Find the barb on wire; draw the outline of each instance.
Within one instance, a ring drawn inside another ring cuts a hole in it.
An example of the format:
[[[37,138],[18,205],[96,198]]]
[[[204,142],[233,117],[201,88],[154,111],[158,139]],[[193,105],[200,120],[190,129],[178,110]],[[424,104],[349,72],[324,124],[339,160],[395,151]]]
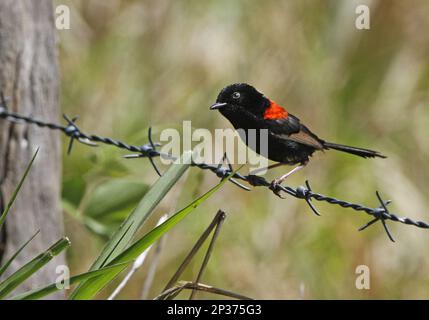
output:
[[[224,153],[224,154],[221,161],[218,165],[215,172],[217,176],[223,179],[227,178],[233,171],[232,165],[231,164],[228,158],[226,153]],[[247,191],[250,191],[251,189],[238,182],[238,181],[233,178],[230,178],[230,182],[231,182],[237,186]],[[223,167],[224,162],[228,167]]]
[[[372,225],[376,222],[380,220],[382,224],[387,235],[392,242],[396,242],[395,241],[385,221],[385,216],[384,218],[383,213],[385,213],[390,214],[387,208],[387,204],[388,205],[392,202],[391,200],[383,201],[378,191],[376,191],[376,195],[380,203],[380,206],[374,210],[378,211],[374,216],[376,217],[370,221],[360,228],[359,227],[358,231],[362,231]]]
[[[367,223],[358,229],[358,231],[362,231],[364,230],[379,220],[379,218],[375,218],[371,220]],[[392,201],[390,200],[388,200],[384,202],[385,207],[386,206],[389,205]],[[380,209],[382,207],[380,206],[376,209]]]
[[[155,149],[156,151],[156,146],[152,139],[152,127],[149,127],[148,132],[148,137],[150,145],[154,151]],[[148,157],[151,164],[156,172],[159,176],[163,176],[162,175],[156,165],[154,161],[152,156],[149,153]],[[159,145],[161,144],[157,143],[158,146],[161,146]]]
[[[363,230],[380,220],[390,240],[394,241],[386,222],[388,220],[425,229],[429,229],[429,223],[422,221],[416,221],[407,217],[400,217],[388,210],[387,206],[390,202],[383,202],[378,192],[376,194],[381,206],[374,208],[338,199],[314,192],[307,180],[305,186],[301,186],[294,188],[289,186],[277,185],[274,190],[270,182],[261,176],[251,175],[246,176],[236,172],[228,181],[246,190],[250,189],[238,181],[246,182],[250,185],[256,187],[264,187],[270,189],[276,193],[283,192],[287,195],[304,200],[316,216],[320,214],[311,201],[326,202],[330,204],[352,209],[358,212],[364,212],[374,218],[359,230]],[[127,150],[134,153],[123,157],[128,158],[148,158],[156,172],[161,176],[161,173],[155,164],[154,157],[162,157],[166,159],[175,160],[175,157],[162,153],[155,148],[160,145],[153,142],[151,129],[149,127],[148,137],[149,143],[139,146],[130,145],[123,142],[109,138],[82,132],[75,123],[77,118],[70,119],[66,116],[67,126],[43,121],[9,111],[7,107],[7,100],[1,92],[0,99],[0,118],[13,122],[23,122],[27,124],[32,124],[44,128],[61,131],[71,139],[69,146],[69,151],[71,150],[73,141],[76,140],[81,143],[93,146],[98,143],[114,146],[114,147]],[[203,170],[209,170],[222,179],[226,178],[233,172],[232,167],[225,155],[220,165],[212,165],[204,163],[197,163],[193,162],[191,165]],[[227,163],[227,167],[223,166],[224,161]]]
[[[67,154],[69,155],[71,152],[73,145],[74,140],[76,139],[83,144],[93,147],[97,147],[98,145],[97,144],[92,142],[88,139],[80,136],[80,130],[76,124],[77,119],[80,117],[76,116],[71,119],[66,115],[64,113],[63,117],[67,122],[68,124],[69,125],[65,127],[64,133],[68,136],[70,137],[69,146],[68,144]]]
[[[149,144],[148,144],[141,146],[141,148],[140,153],[135,154],[125,155],[124,158],[129,159],[147,157],[149,160],[156,173],[160,176],[162,176],[161,172],[160,171],[156,165],[153,159],[154,156],[158,156],[152,151],[156,151],[156,147],[160,146],[162,144],[158,143],[154,143],[152,139],[152,127],[149,127],[148,132],[148,136]]]
[[[315,215],[320,216],[322,216],[321,215],[315,207],[311,201],[311,196],[312,190],[311,188],[308,180],[306,180],[305,183],[307,188],[305,188],[301,186],[296,189],[296,195],[300,198],[304,199],[308,205]]]

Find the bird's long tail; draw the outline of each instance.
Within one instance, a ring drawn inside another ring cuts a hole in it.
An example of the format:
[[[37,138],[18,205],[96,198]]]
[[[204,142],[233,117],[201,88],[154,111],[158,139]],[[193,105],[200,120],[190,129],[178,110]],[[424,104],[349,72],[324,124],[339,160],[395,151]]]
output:
[[[363,157],[364,158],[372,158],[377,157],[381,158],[385,158],[387,157],[378,152],[373,150],[361,148],[354,147],[338,144],[326,142],[322,143],[326,149],[333,149],[344,152],[352,154]]]

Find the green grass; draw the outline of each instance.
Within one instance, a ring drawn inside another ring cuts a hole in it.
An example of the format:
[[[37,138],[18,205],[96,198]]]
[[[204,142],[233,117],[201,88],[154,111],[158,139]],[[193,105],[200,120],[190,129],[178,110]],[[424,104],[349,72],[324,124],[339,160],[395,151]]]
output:
[[[123,263],[130,263],[140,255],[156,241],[159,239],[178,223],[221,188],[221,186],[229,179],[223,179],[220,183],[179,211],[173,215],[163,223],[153,229],[144,236],[135,242],[129,247],[116,256],[108,265]],[[94,297],[98,292],[118,275],[120,271],[112,270],[111,272],[103,274],[104,275],[89,280],[80,286],[71,296],[72,299],[89,299]],[[159,179],[164,179],[165,175]]]

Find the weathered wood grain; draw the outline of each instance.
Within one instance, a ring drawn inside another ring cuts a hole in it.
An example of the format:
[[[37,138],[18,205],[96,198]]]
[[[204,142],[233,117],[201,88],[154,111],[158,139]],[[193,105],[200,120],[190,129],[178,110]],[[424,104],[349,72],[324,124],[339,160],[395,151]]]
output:
[[[30,173],[6,222],[5,228],[2,232],[5,237],[3,257],[8,257],[36,231],[40,229],[40,233],[29,246],[17,259],[10,268],[14,270],[46,248],[63,235],[62,225],[63,221],[60,206],[60,177],[61,173],[60,142],[57,134],[31,126],[0,121],[0,196],[5,201],[10,197],[32,155],[37,147],[40,147],[40,152]],[[58,121],[59,108],[58,103],[59,79],[57,60],[57,38],[54,23],[53,3],[49,0],[1,0],[0,5],[0,88],[9,99],[9,108],[14,111],[51,121]],[[42,270],[29,279],[21,291],[54,281],[56,277],[55,269],[58,264],[64,264],[64,256],[59,256]]]

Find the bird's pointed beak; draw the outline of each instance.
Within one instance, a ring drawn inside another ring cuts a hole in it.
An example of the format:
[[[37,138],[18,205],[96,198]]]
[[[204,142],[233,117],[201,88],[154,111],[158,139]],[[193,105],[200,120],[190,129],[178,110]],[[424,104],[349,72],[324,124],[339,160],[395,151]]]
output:
[[[217,102],[210,106],[210,110],[214,110],[219,109],[227,105],[227,103],[221,103]]]

